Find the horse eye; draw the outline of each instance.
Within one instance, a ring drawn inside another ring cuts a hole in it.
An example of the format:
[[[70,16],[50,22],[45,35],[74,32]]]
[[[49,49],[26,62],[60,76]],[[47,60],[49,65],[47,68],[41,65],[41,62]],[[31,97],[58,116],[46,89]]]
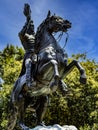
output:
[[[57,23],[59,20],[60,19],[56,19]]]
[[[62,19],[57,19],[58,22],[62,22]]]

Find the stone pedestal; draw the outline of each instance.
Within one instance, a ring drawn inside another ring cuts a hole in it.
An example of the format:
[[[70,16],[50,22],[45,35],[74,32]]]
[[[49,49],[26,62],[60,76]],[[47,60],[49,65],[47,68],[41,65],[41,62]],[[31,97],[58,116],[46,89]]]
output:
[[[52,126],[36,126],[36,127],[32,129],[28,129],[31,130],[79,130],[74,126],[69,126],[67,125],[61,126],[57,124],[56,124]]]

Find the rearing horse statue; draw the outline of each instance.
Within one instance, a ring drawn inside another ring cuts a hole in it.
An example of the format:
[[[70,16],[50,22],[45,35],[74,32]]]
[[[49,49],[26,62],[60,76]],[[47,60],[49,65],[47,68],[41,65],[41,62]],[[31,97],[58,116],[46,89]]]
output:
[[[34,108],[36,113],[37,121],[37,126],[38,124],[42,125],[43,118],[45,114],[48,104],[48,95],[53,92],[55,92],[58,87],[62,93],[66,95],[67,91],[67,87],[63,80],[66,76],[67,74],[71,72],[74,67],[77,67],[80,73],[80,82],[84,84],[86,83],[86,76],[84,68],[83,68],[77,60],[73,60],[69,65],[67,62],[67,57],[64,51],[58,43],[53,35],[53,31],[55,33],[60,31],[65,32],[70,28],[71,28],[71,23],[67,20],[55,15],[51,15],[50,10],[45,20],[41,23],[37,30],[35,40],[36,38],[35,45],[36,53],[38,57],[38,61],[35,68],[34,77],[36,82],[36,86],[31,88],[32,89],[28,89],[26,85],[26,76],[25,74],[19,78],[16,82],[14,87],[13,90],[11,98],[11,110],[10,112],[12,113],[9,119],[8,127],[7,130],[13,130],[15,126],[18,116],[19,122],[19,124],[22,130],[29,130],[29,129],[24,123],[24,115],[25,111],[29,104],[32,104],[32,108]],[[14,102],[12,101],[14,98]]]

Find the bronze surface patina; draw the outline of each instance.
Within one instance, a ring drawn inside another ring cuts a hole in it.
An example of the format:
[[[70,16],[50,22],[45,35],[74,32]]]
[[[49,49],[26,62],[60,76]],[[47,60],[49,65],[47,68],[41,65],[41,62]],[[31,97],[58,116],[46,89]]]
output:
[[[86,83],[86,76],[84,68],[83,68],[77,60],[73,60],[69,65],[68,63],[68,59],[67,55],[55,38],[53,34],[55,31],[55,33],[60,32],[66,33],[71,27],[71,23],[69,21],[62,18],[59,16],[53,15],[52,16],[50,10],[47,15],[47,16],[37,29],[36,33],[35,34],[34,29],[33,20],[31,20],[31,10],[29,5],[25,3],[24,10],[24,14],[26,17],[26,22],[19,34],[20,39],[26,53],[25,54],[22,69],[19,77],[15,83],[12,91],[10,105],[11,105],[10,110],[10,115],[8,123],[7,130],[13,130],[16,124],[16,123],[18,119],[18,124],[22,130],[29,130],[29,126],[28,128],[24,123],[25,111],[27,107],[31,104],[33,109],[35,109],[36,117],[36,124],[34,125],[43,125],[42,121],[46,111],[49,101],[49,94],[50,94],[54,92],[58,89],[60,90],[63,95],[67,95],[68,89],[66,85],[63,80],[66,76],[68,74],[72,71],[74,67],[77,67],[80,73],[80,82],[84,84]]]

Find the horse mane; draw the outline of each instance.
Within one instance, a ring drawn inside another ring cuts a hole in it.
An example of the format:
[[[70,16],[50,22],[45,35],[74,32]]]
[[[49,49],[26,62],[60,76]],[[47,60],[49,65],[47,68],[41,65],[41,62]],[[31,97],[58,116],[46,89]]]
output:
[[[35,39],[35,47],[36,53],[38,53],[40,46],[40,39],[43,32],[43,30],[47,20],[47,17],[38,27],[36,32]]]

